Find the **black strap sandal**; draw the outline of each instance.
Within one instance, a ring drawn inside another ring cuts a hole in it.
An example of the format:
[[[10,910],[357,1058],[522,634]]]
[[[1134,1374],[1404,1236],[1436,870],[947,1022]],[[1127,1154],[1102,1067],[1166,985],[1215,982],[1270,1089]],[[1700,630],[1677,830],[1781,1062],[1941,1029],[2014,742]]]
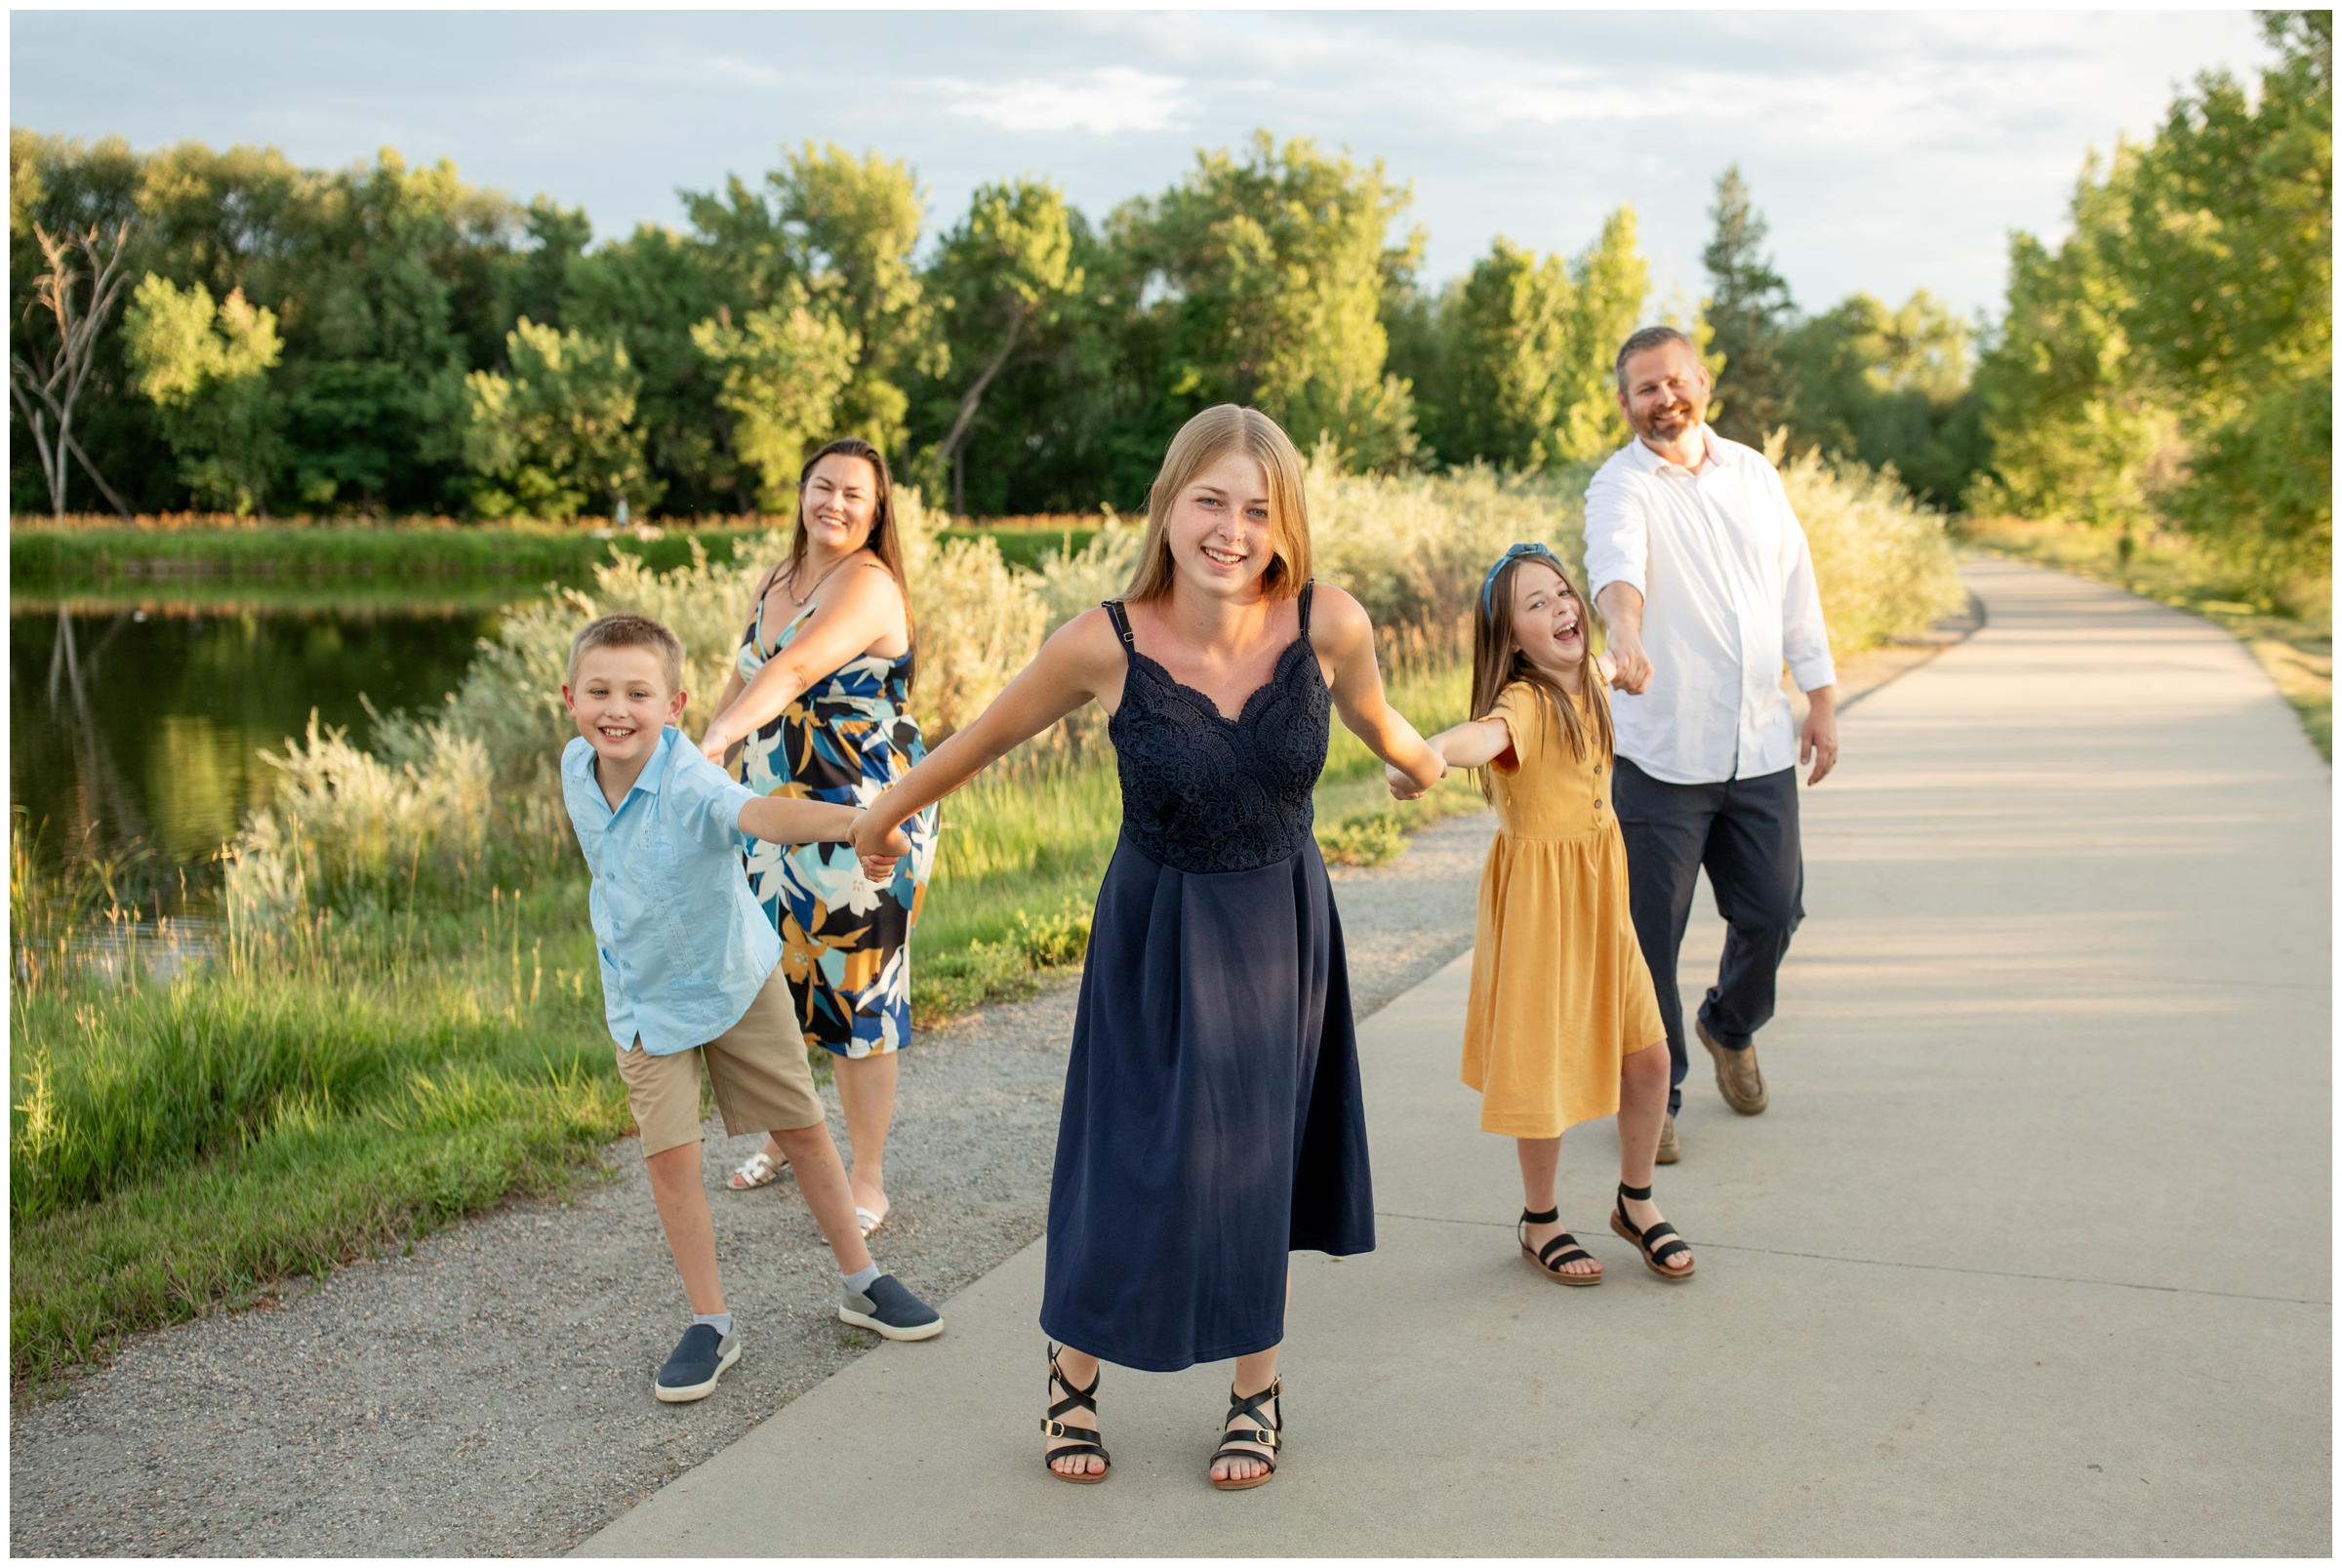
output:
[[[1516,1230],[1521,1252],[1552,1281],[1562,1285],[1583,1286],[1599,1284],[1603,1276],[1598,1265],[1593,1271],[1565,1272],[1561,1266],[1581,1259],[1592,1260],[1592,1255],[1566,1230],[1546,1242],[1542,1248],[1531,1249],[1526,1236],[1526,1227],[1531,1224],[1541,1225],[1558,1223],[1559,1213],[1557,1207],[1541,1214],[1523,1210]]]
[[[1096,1394],[1102,1379],[1102,1368],[1086,1390],[1074,1390],[1057,1361],[1058,1346],[1048,1346],[1050,1391],[1065,1390],[1065,1397],[1054,1400],[1040,1425],[1045,1436],[1073,1440],[1044,1451],[1044,1464],[1058,1479],[1077,1484],[1093,1484],[1105,1480],[1110,1471],[1110,1456],[1099,1442],[1100,1432],[1093,1427],[1067,1426],[1061,1418],[1078,1409],[1087,1410],[1096,1419]],[[1067,1456],[1096,1454],[1109,1467],[1094,1473],[1085,1469],[1071,1474],[1057,1469],[1053,1462]]]
[[[1652,1187],[1631,1187],[1622,1183],[1618,1187],[1618,1200],[1609,1224],[1614,1232],[1637,1245],[1648,1267],[1665,1280],[1677,1281],[1690,1277],[1696,1269],[1696,1262],[1690,1261],[1690,1249],[1671,1224],[1663,1220],[1644,1229],[1637,1229],[1627,1217],[1623,1204],[1629,1199],[1640,1202],[1650,1200]],[[1679,1255],[1687,1260],[1680,1268],[1666,1266],[1667,1261]]]
[[[1211,1457],[1214,1464],[1223,1459],[1241,1459],[1262,1463],[1268,1467],[1248,1479],[1211,1479],[1213,1487],[1225,1491],[1251,1489],[1272,1480],[1276,1468],[1275,1453],[1281,1447],[1281,1377],[1251,1396],[1239,1396],[1232,1386],[1230,1409],[1224,1425],[1224,1445]],[[1228,1429],[1239,1416],[1256,1422],[1256,1428],[1240,1431]],[[1261,1405],[1274,1400],[1278,1407],[1274,1421],[1262,1414]]]

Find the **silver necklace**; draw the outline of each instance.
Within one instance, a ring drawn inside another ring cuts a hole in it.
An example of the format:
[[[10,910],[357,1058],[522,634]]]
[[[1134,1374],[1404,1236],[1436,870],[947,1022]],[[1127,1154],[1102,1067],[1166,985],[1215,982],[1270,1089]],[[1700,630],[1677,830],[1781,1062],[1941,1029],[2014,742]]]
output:
[[[801,607],[810,601],[828,578],[853,558],[850,554],[833,564],[809,587],[807,593],[801,598],[794,593],[792,584],[798,569],[798,565],[792,565],[787,578],[783,581],[784,591],[794,606]]]

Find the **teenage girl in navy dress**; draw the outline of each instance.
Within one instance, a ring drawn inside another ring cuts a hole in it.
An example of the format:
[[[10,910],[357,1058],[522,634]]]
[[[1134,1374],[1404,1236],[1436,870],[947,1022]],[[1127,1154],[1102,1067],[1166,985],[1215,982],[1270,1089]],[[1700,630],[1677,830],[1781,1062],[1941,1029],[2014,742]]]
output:
[[[1231,1408],[1209,1476],[1223,1490],[1258,1486],[1273,1474],[1283,1423],[1275,1358],[1283,1336],[1289,1251],[1357,1254],[1373,1248],[1372,1200],[1343,945],[1329,882],[1312,834],[1311,793],[1325,758],[1331,709],[1384,760],[1428,788],[1444,765],[1383,696],[1368,616],[1348,593],[1313,584],[1300,458],[1285,433],[1259,412],[1225,404],[1194,417],[1174,439],[1152,489],[1140,567],[1126,596],[1070,622],[988,709],[870,804],[855,847],[864,854],[902,853],[893,829],[1058,719],[1094,700],[1107,709],[1122,783],[1124,828],[1099,896],[1078,1005],[1053,1179],[1041,1326],[1054,1341],[1044,1460],[1063,1480],[1102,1481],[1110,1463],[1094,1424],[1100,1360],[1155,1372],[1233,1357]]]

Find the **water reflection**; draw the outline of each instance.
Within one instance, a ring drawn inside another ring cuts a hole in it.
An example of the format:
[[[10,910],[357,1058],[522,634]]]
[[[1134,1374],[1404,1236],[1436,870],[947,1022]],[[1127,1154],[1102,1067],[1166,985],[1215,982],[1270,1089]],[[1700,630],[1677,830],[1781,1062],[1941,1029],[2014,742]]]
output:
[[[256,755],[303,730],[312,707],[323,724],[344,726],[361,744],[372,730],[360,695],[384,710],[429,705],[459,683],[479,636],[494,634],[495,611],[476,604],[435,602],[388,606],[155,602],[103,606],[12,604],[10,795],[35,825],[47,820],[40,850],[51,864],[65,852],[116,853],[141,842],[155,852],[152,869],[176,887],[181,868],[198,877],[248,809],[266,801],[278,775]]]

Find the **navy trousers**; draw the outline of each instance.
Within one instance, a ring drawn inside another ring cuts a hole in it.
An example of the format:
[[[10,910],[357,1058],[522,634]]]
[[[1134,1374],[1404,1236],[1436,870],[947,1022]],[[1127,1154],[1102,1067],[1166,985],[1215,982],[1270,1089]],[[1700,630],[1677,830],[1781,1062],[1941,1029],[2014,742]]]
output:
[[[1678,960],[1698,872],[1705,865],[1727,937],[1716,981],[1707,991],[1698,1018],[1726,1049],[1746,1049],[1775,1011],[1777,970],[1801,918],[1802,866],[1795,769],[1716,784],[1678,784],[1653,779],[1625,757],[1616,760],[1613,797],[1629,863],[1631,915],[1653,981],[1672,1057],[1670,1113],[1678,1110],[1689,1060],[1677,977]]]

